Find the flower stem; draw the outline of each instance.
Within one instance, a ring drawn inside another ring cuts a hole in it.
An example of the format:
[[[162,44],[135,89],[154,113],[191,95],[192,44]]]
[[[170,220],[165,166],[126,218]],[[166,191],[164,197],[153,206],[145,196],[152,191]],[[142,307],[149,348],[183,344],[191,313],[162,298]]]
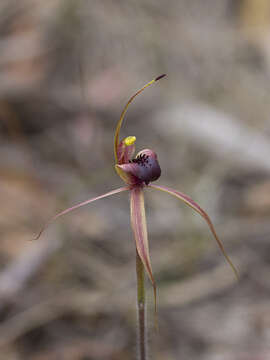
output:
[[[145,360],[147,359],[146,354],[146,322],[145,299],[145,294],[144,277],[145,279],[144,272],[144,267],[142,262],[136,249],[136,262],[137,284],[137,300],[138,322],[138,331],[139,353],[139,360]]]

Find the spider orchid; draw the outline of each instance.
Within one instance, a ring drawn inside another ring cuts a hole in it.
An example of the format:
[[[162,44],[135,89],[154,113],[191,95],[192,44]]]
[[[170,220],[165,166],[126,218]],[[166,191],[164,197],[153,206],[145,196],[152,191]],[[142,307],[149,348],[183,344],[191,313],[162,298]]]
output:
[[[194,201],[188,196],[178,191],[168,187],[157,185],[153,185],[152,182],[158,179],[161,174],[161,170],[156,153],[149,149],[140,150],[134,158],[136,136],[128,136],[119,142],[119,136],[124,117],[130,104],[134,99],[138,95],[150,86],[167,75],[164,74],[152,80],[135,93],[129,100],[123,110],[116,128],[114,140],[115,169],[126,185],[96,197],[87,200],[69,208],[57,214],[45,225],[36,238],[38,239],[48,224],[60,217],[74,210],[98,200],[121,192],[130,191],[130,208],[131,224],[135,239],[137,256],[137,269],[138,281],[142,274],[143,270],[145,270],[153,286],[156,309],[156,285],[153,274],[150,260],[146,222],[144,200],[144,190],[150,188],[170,194],[182,201],[192,208],[204,218],[208,225],[221,251],[237,277],[238,277],[237,271],[227,254],[221,242],[207,213]],[[144,299],[144,290],[138,287],[138,298]]]

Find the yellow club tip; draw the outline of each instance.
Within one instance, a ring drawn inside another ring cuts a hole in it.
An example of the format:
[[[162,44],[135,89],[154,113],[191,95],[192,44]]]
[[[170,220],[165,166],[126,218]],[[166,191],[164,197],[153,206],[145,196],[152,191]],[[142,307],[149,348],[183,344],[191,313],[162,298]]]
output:
[[[130,146],[134,144],[136,140],[136,137],[134,136],[129,136],[124,139],[124,143],[126,146]]]

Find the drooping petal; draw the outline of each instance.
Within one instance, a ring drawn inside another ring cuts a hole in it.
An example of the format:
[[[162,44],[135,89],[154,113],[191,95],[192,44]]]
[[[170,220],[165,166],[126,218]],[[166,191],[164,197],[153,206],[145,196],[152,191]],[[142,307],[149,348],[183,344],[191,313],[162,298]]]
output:
[[[130,104],[137,95],[138,95],[145,89],[149,86],[166,76],[166,74],[163,74],[152,80],[145,85],[139,90],[129,99],[122,112],[116,128],[114,142],[114,151],[116,164],[118,162],[117,151],[119,143],[119,137],[120,131],[124,117]]]
[[[147,227],[146,222],[144,201],[143,188],[139,186],[135,186],[137,187],[132,188],[131,193],[130,203],[131,215],[131,224],[134,234],[136,244],[136,248],[139,255],[141,259],[145,269],[151,281],[154,290],[155,308],[156,310],[156,284],[153,276],[150,259],[149,253],[149,249],[147,231]]]
[[[193,200],[188,196],[180,192],[170,188],[162,186],[152,185],[152,184],[148,186],[150,187],[164,192],[166,192],[176,197],[186,203],[186,204],[192,208],[202,216],[206,221],[219,247],[227,261],[231,267],[237,278],[238,280],[239,278],[238,272],[237,270],[228,256],[225,250],[221,241],[218,237],[214,227],[209,217],[205,211]]]
[[[68,208],[57,214],[49,220],[41,230],[38,235],[33,239],[36,240],[41,236],[44,231],[48,226],[48,225],[54,221],[58,218],[78,208],[86,205],[100,199],[119,193],[130,189],[129,188],[127,185],[126,187],[122,187],[104,194],[97,197],[92,198],[78,204],[74,206]]]

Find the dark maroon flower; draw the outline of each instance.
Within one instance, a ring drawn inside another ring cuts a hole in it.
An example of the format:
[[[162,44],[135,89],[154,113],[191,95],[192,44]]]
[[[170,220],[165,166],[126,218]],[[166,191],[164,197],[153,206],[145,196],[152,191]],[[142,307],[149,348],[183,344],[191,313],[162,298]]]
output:
[[[157,156],[152,150],[147,149],[140,151],[134,159],[128,159],[128,163],[116,164],[116,170],[121,177],[128,183],[132,185],[148,184],[156,180],[160,177],[161,173],[160,166],[157,159]]]
[[[148,148],[141,151],[134,157],[136,136],[129,136],[119,142],[119,137],[120,131],[124,117],[129,106],[133,99],[147,87],[164,77],[166,75],[161,75],[148,83],[133,95],[127,103],[121,115],[116,128],[114,143],[115,164],[115,168],[118,174],[125,182],[126,186],[120,188],[109,192],[97,197],[89,199],[65,210],[59,213],[52,218],[49,223],[61,216],[73,210],[102,198],[118,193],[129,190],[131,195],[130,198],[131,223],[135,239],[137,252],[152,283],[154,290],[155,300],[156,302],[156,286],[151,266],[148,243],[146,220],[145,216],[144,197],[143,188],[151,188],[162,191],[174,196],[185,203],[192,208],[205,219],[219,247],[237,277],[237,271],[226,253],[222,244],[218,237],[213,225],[207,213],[194,201],[188,196],[180,192],[170,188],[151,184],[152,182],[157,180],[160,176],[161,172],[156,153]],[[42,234],[44,227],[39,234],[37,238]]]

